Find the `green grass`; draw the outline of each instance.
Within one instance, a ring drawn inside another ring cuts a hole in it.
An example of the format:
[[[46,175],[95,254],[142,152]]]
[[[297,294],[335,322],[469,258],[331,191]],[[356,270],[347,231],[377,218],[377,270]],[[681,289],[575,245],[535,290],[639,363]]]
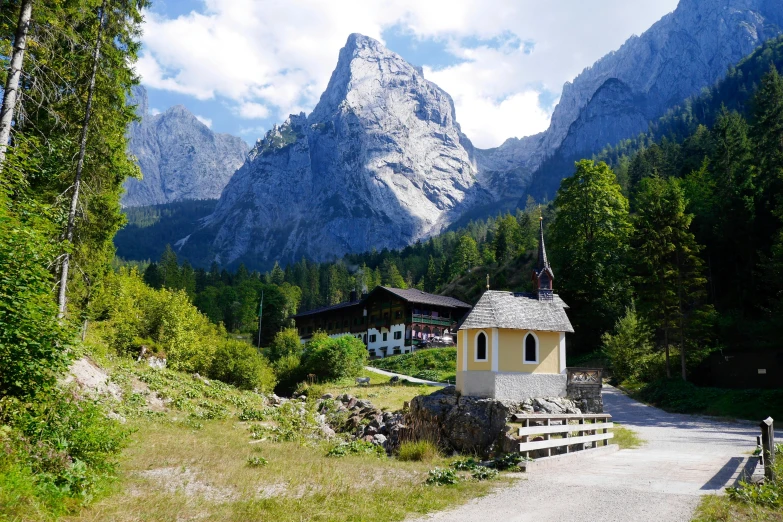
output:
[[[439,452],[436,444],[428,440],[420,440],[416,441],[406,441],[401,444],[398,453],[398,458],[402,461],[409,461],[430,462],[439,457]]]
[[[346,393],[360,399],[369,400],[376,408],[386,411],[395,411],[403,409],[404,403],[409,401],[417,395],[428,395],[439,389],[438,387],[412,383],[399,383],[394,385],[390,383],[391,377],[371,372],[364,372],[371,380],[369,385],[356,386],[354,379],[345,379],[321,385],[324,393],[331,393],[336,396]]]
[[[634,449],[640,447],[645,441],[639,437],[636,432],[628,428],[623,427],[616,422],[612,431],[614,436],[611,442],[619,445],[620,449]]]
[[[776,418],[783,418],[783,390],[737,390],[695,386],[694,384],[677,379],[665,379],[647,384],[623,383],[623,388],[629,391],[633,397],[670,412],[681,413],[702,414],[759,421],[769,416]]]
[[[740,503],[731,500],[726,496],[708,495],[703,497],[694,515],[694,522],[783,522],[783,511],[776,509],[753,505]]]
[[[429,380],[454,383],[456,372],[456,348],[438,348],[426,349],[407,354],[397,355],[371,361],[370,364],[375,367],[396,373]]]

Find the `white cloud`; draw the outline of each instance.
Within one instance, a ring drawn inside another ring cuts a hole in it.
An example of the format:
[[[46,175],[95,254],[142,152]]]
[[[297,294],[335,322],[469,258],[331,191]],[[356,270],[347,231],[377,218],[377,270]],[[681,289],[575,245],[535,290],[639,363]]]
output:
[[[161,113],[161,112],[159,109],[155,108],[151,108],[150,110],[150,114],[153,116],[155,116]]]
[[[247,119],[266,119],[269,115],[269,109],[265,106],[259,103],[251,102],[242,102],[236,109],[237,114],[242,118]]]
[[[202,123],[209,128],[213,127],[212,126],[212,119],[198,115],[195,115],[196,119]]]
[[[619,0],[542,2],[538,0],[338,0],[327,2],[312,0],[204,0],[205,10],[169,19],[147,12],[143,42],[145,47],[137,67],[146,85],[206,100],[220,95],[234,104],[230,109],[246,118],[264,118],[274,113],[281,121],[289,113],[312,110],[325,86],[348,35],[356,31],[379,39],[385,28],[398,27],[419,39],[437,39],[447,43],[449,51],[465,62],[442,70],[429,71],[427,76],[455,97],[457,117],[469,137],[479,146],[496,146],[509,136],[521,136],[542,130],[552,108],[541,109],[537,94],[545,89],[558,95],[563,84],[603,55],[621,45],[631,34],[639,34],[676,6],[678,0]],[[507,43],[498,49],[483,42],[502,36]],[[534,42],[534,52],[520,42]]]

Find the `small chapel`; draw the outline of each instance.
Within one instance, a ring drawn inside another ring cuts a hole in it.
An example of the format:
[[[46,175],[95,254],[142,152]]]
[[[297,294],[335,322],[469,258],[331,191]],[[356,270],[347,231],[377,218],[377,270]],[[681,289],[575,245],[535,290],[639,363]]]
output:
[[[566,334],[574,331],[565,311],[568,307],[553,290],[554,274],[548,262],[544,241],[543,222],[541,217],[537,265],[532,275],[535,291],[531,293],[487,290],[463,321],[458,331],[456,388],[462,395],[492,398],[497,400],[518,402],[529,398],[552,397],[565,397],[567,392],[566,355]]]

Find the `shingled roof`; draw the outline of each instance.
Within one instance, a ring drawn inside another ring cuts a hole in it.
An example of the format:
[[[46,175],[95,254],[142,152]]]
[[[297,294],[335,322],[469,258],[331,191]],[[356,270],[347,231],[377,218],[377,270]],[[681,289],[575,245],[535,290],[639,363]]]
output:
[[[436,306],[440,306],[458,308],[470,308],[470,305],[459,300],[451,297],[427,293],[417,289],[403,289],[388,287],[379,287],[409,302]]]
[[[517,293],[505,291],[495,291],[487,290],[462,323],[459,329],[478,328],[499,328],[544,331],[563,332],[575,332],[565,312],[566,305],[558,295],[554,295],[553,300],[539,300],[534,294]]]

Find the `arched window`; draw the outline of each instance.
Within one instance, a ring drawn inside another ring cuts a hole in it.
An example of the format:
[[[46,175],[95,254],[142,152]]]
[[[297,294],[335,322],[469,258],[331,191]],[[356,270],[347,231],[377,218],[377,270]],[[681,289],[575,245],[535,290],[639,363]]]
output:
[[[475,361],[487,361],[487,338],[485,332],[479,332],[476,338],[475,348]]]
[[[523,342],[524,358],[523,363],[535,364],[539,363],[539,344],[537,336],[533,332],[529,332],[525,337]]]

